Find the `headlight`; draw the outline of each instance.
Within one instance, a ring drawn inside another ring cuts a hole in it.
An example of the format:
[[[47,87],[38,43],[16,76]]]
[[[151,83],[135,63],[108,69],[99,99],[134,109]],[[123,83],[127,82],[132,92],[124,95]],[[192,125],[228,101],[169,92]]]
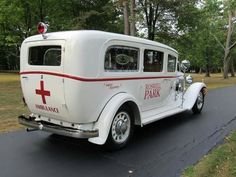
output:
[[[186,77],[186,81],[188,84],[192,84],[193,83],[193,79],[191,75],[189,75]]]

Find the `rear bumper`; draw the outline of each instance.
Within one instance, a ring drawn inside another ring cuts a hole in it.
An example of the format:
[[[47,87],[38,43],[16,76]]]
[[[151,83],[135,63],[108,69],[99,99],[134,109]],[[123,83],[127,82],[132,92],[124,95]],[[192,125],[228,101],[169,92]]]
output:
[[[79,138],[87,138],[98,137],[99,135],[99,134],[98,130],[87,130],[75,129],[62,126],[53,124],[49,124],[45,122],[41,121],[37,121],[36,122],[35,117],[31,117],[27,118],[23,115],[22,115],[18,117],[18,119],[19,123],[28,127],[29,127],[33,128],[37,130],[41,130],[57,134],[70,137]]]

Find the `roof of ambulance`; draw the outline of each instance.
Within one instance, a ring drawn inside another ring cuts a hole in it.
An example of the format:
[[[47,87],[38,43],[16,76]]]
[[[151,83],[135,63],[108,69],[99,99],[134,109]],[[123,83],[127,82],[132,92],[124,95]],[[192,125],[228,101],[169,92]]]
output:
[[[47,33],[45,34],[47,39],[50,40],[61,40],[59,39],[65,40],[86,39],[90,39],[92,38],[97,39],[99,38],[105,41],[114,40],[114,39],[119,40],[131,41],[134,42],[146,44],[155,46],[159,46],[159,47],[168,49],[174,51],[175,53],[179,53],[176,50],[164,44],[158,42],[152,41],[145,39],[140,38],[126,35],[119,34],[107,32],[92,30],[78,30],[76,31],[67,31],[57,32]],[[41,34],[37,35],[36,35],[26,38],[24,42],[26,42],[39,41],[44,40]]]

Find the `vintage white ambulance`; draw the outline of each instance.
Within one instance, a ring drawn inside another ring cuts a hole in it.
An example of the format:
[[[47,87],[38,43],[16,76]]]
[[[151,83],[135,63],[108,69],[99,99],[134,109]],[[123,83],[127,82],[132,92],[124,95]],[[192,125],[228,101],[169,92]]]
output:
[[[191,110],[195,113],[200,113],[204,104],[204,97],[206,93],[206,85],[200,82],[191,84],[186,84],[191,82],[191,77],[185,77],[185,74],[177,71],[178,59],[178,52],[172,48],[163,44],[135,37],[99,31],[71,31],[50,33],[46,33],[46,26],[42,22],[39,26],[39,30],[42,34],[36,35],[28,38],[22,43],[20,60],[21,70],[20,68],[21,85],[24,97],[24,100],[32,114],[28,116],[23,115],[19,117],[19,122],[31,128],[30,130],[42,130],[66,136],[81,138],[87,138],[89,142],[101,145],[105,145],[113,149],[118,149],[125,146],[129,141],[134,129],[135,125],[142,126],[161,119],[187,110]],[[185,71],[188,67],[189,62],[185,61],[180,64],[180,68]]]

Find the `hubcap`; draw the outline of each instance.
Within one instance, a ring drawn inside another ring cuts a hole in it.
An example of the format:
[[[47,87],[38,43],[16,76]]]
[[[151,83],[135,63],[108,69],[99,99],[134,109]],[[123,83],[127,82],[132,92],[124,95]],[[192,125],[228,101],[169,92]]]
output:
[[[121,143],[125,142],[129,136],[130,132],[130,127],[131,123],[130,116],[125,112],[119,112],[115,117],[112,124],[112,137],[115,142],[120,144]]]
[[[202,108],[204,100],[202,92],[199,92],[199,94],[197,100],[197,108],[200,110]]]

